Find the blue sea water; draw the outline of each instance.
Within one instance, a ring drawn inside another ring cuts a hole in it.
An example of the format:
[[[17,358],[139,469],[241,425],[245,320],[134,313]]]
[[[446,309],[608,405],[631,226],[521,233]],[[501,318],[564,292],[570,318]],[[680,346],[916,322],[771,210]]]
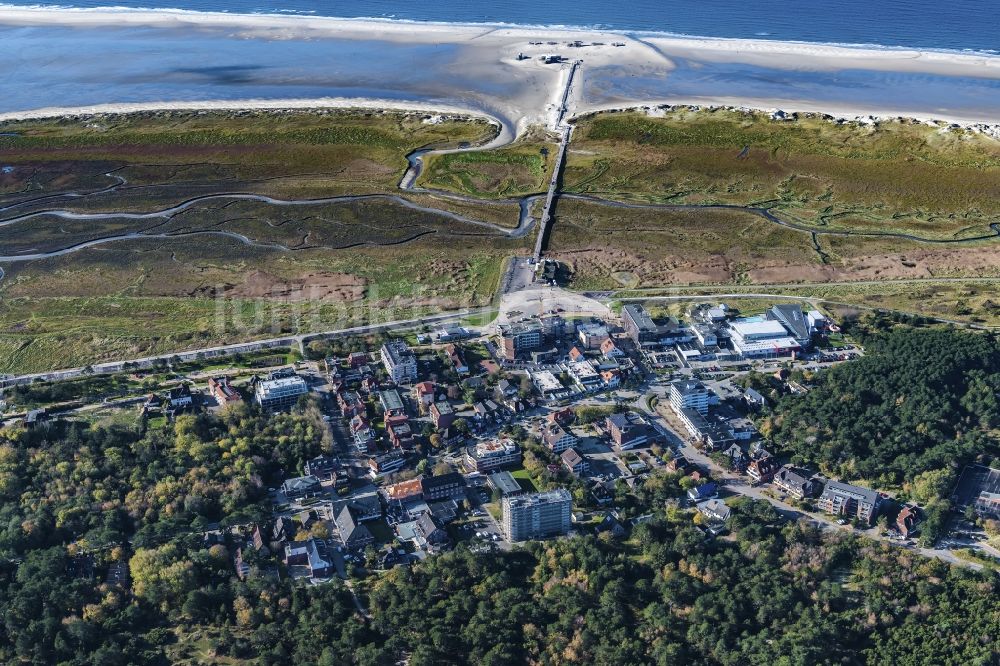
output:
[[[630,32],[662,32],[699,36],[912,47],[953,50],[971,50],[1000,53],[1000,0],[823,0],[630,0],[618,3],[605,0],[576,0],[544,2],[537,0],[435,0],[430,2],[410,0],[284,0],[278,3],[253,0],[70,0],[39,5],[92,8],[111,5],[145,9],[162,8],[240,13],[288,13],[351,18],[373,17],[416,21],[595,27]]]
[[[3,21],[6,5],[0,4],[0,113],[52,107],[77,107],[108,103],[145,103],[259,99],[372,98],[452,105],[489,112],[509,124],[517,120],[510,103],[528,83],[510,67],[472,62],[460,43],[410,43],[385,39],[344,39],[335,35],[283,33],[164,23],[85,26],[68,23]],[[747,38],[1000,53],[1000,30],[996,30],[999,0],[954,0],[939,6],[920,0],[844,0],[792,2],[771,0],[663,0],[543,2],[522,0],[417,2],[410,0],[289,0],[278,5],[252,0],[72,0],[52,7],[100,8],[115,4],[138,10],[164,9],[259,14],[277,13],[415,21],[603,28],[641,36],[649,32],[735,38]],[[905,114],[974,119],[993,123],[1000,120],[1000,77],[971,67],[962,76],[900,71],[799,68],[793,59],[768,66],[690,58],[671,58],[672,68],[625,69],[614,65],[588,67],[582,83],[582,102],[597,105],[631,104],[657,100],[722,99],[795,108],[795,102],[823,102],[823,109],[886,109]]]

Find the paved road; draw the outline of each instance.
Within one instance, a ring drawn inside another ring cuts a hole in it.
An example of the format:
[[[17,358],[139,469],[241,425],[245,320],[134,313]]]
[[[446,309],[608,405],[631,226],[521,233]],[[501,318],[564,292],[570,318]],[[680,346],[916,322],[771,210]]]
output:
[[[6,377],[0,380],[0,388],[40,381],[63,380],[90,374],[107,374],[125,371],[126,362],[138,369],[148,369],[157,363],[176,359],[182,362],[229,356],[242,353],[249,353],[281,347],[302,347],[306,342],[314,340],[411,328],[428,324],[448,322],[487,312],[490,308],[475,308],[460,311],[409,319],[369,324],[315,333],[299,334],[244,343],[238,343],[145,357],[102,363],[91,366]]]
[[[898,542],[882,535],[878,527],[862,531],[856,530],[850,525],[840,525],[827,516],[807,513],[769,494],[774,490],[764,486],[752,487],[745,477],[725,470],[705,454],[696,448],[684,437],[679,436],[673,427],[669,425],[669,418],[663,418],[669,409],[662,401],[655,412],[651,413],[645,405],[645,400],[639,400],[636,405],[652,416],[656,424],[668,437],[668,441],[690,461],[710,470],[711,476],[718,481],[721,486],[737,494],[770,503],[782,515],[791,520],[807,519],[811,521],[822,530],[830,532],[837,531],[859,533],[871,539],[902,547]],[[959,558],[948,550],[915,547],[905,547],[926,557],[935,558],[956,565],[964,566],[980,571],[983,566]]]

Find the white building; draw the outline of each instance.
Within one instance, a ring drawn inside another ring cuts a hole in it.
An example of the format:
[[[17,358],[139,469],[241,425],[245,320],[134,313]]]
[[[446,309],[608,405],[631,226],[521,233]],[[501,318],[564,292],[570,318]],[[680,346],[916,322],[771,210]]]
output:
[[[600,375],[591,363],[585,360],[581,360],[567,364],[567,372],[577,385],[584,391],[592,391],[600,388],[602,383]]]
[[[540,394],[545,399],[560,398],[567,395],[567,390],[551,371],[537,371],[529,374],[534,385]]]
[[[515,465],[521,463],[522,455],[519,446],[512,440],[505,438],[477,442],[466,450],[465,459],[466,467],[471,471],[482,472],[510,465]]]
[[[609,332],[606,326],[597,324],[584,324],[577,327],[577,333],[581,344],[587,349],[599,349],[602,343],[610,338]]]
[[[715,395],[712,391],[699,381],[677,381],[670,384],[669,394],[671,407],[679,414],[686,409],[691,409],[703,415],[708,413],[709,405]]]
[[[773,320],[763,321],[735,321],[730,324],[731,340],[735,351],[745,358],[759,358],[783,356],[791,355],[801,349],[801,345],[789,332],[781,322]]]
[[[830,323],[827,317],[817,310],[811,310],[806,315],[806,319],[811,333],[820,332],[827,329]]]
[[[295,405],[300,397],[309,392],[308,385],[301,377],[294,375],[270,380],[265,380],[258,383],[255,390],[255,400],[264,409],[274,411],[288,408]]]
[[[699,343],[703,347],[711,347],[718,346],[718,342],[717,331],[715,327],[707,324],[696,324],[692,329]]]
[[[517,542],[547,536],[562,535],[568,533],[571,525],[572,497],[566,489],[561,488],[553,491],[504,498],[502,504],[502,529],[508,541]]]
[[[395,340],[383,344],[380,351],[381,359],[386,370],[393,382],[399,384],[411,383],[417,379],[417,365],[416,358],[405,341]]]
[[[541,433],[542,438],[546,445],[555,453],[560,453],[574,446],[577,442],[577,438],[570,432],[557,423],[551,422],[543,426]]]

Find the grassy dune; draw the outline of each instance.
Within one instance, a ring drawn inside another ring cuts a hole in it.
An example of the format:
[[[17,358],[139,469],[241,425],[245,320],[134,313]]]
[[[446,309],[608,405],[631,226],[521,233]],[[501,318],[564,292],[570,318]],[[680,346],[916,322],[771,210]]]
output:
[[[794,263],[804,265],[819,264],[819,257],[811,247],[809,234],[783,228],[745,211],[720,209],[678,210],[627,209],[567,198],[559,202],[549,244],[553,256],[566,262],[573,268],[575,288],[598,289],[706,283],[731,283],[745,280],[745,273],[750,269]]]
[[[456,118],[430,124],[418,113],[343,111],[244,112],[234,113],[165,112],[99,116],[95,118],[0,122],[0,132],[15,134],[0,137],[0,153],[4,164],[16,167],[0,179],[0,202],[8,203],[44,194],[75,189],[96,190],[116,182],[103,174],[112,171],[126,179],[131,187],[115,196],[71,203],[119,209],[124,196],[126,206],[141,207],[150,201],[184,199],[194,186],[199,191],[249,191],[288,197],[329,196],[344,193],[393,191],[406,167],[405,154],[422,147],[447,147],[485,142],[495,134],[496,127],[478,119]]]
[[[635,113],[601,114],[580,120],[566,169],[566,190],[625,200],[701,204],[718,203],[769,207],[785,219],[819,229],[897,231],[932,238],[963,238],[988,233],[987,224],[1000,218],[1000,142],[977,134],[920,124],[891,122],[872,127],[836,123],[810,117],[791,122],[771,121],[768,117],[727,111],[699,111],[675,110],[658,119]]]
[[[485,199],[517,197],[546,191],[557,151],[557,143],[551,138],[537,131],[527,135],[514,144],[496,150],[454,153],[428,156],[424,171],[418,184],[424,187],[443,190]]]
[[[321,330],[387,317],[405,318],[433,310],[488,303],[496,291],[505,257],[524,250],[531,239],[509,240],[499,231],[404,207],[387,199],[283,207],[252,201],[217,199],[198,203],[169,218],[73,220],[42,216],[0,227],[2,254],[34,253],[57,250],[113,234],[170,234],[174,237],[118,241],[43,260],[5,264],[0,289],[0,372],[28,372],[300,331]],[[407,165],[405,155],[416,148],[474,145],[490,140],[497,128],[483,121],[455,118],[431,125],[418,113],[331,112],[159,113],[3,123],[0,141],[0,164],[14,168],[0,177],[0,206],[29,202],[3,214],[7,218],[35,210],[59,208],[89,212],[158,210],[201,195],[236,192],[260,193],[287,199],[375,193],[399,194],[397,185]],[[510,227],[517,224],[517,206],[486,202],[482,205],[414,194],[413,202]],[[250,246],[230,237],[199,232],[235,232],[258,243]],[[84,197],[59,196],[79,190]],[[116,188],[118,176],[128,183]]]

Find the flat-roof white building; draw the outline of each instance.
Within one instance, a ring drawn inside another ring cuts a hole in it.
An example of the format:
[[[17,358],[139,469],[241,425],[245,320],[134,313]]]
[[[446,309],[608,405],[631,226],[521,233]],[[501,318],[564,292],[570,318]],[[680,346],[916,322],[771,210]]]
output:
[[[417,379],[417,359],[405,341],[399,340],[393,340],[382,345],[380,352],[381,359],[386,370],[393,382],[397,384],[411,383]]]
[[[262,381],[257,384],[255,391],[255,400],[263,409],[275,411],[288,408],[296,404],[300,396],[309,393],[308,385],[299,375]]]
[[[735,351],[745,358],[755,358],[781,356],[789,355],[800,350],[802,345],[793,337],[781,322],[774,320],[763,321],[735,321],[729,325],[733,347]]]
[[[502,504],[502,519],[501,526],[508,541],[517,542],[540,537],[567,534],[571,526],[572,497],[566,489],[561,488],[546,492],[504,498]]]
[[[687,381],[677,381],[670,384],[669,394],[671,407],[679,414],[685,409],[691,409],[703,415],[708,413],[709,405],[713,395],[712,391],[699,381],[691,380]]]
[[[543,398],[547,399],[563,397],[567,394],[567,390],[551,371],[544,370],[530,373],[531,380]]]
[[[598,372],[590,362],[583,360],[567,364],[567,371],[577,385],[583,390],[587,391],[594,390],[601,387],[601,378]]]

